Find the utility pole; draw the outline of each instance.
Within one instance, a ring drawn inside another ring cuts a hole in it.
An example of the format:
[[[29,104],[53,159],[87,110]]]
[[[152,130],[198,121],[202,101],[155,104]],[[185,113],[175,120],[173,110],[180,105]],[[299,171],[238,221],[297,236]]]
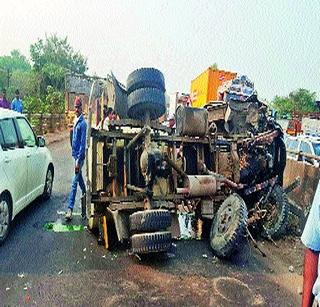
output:
[[[9,68],[7,68],[7,88],[9,88],[10,83],[10,79],[12,75],[12,73],[11,73]]]

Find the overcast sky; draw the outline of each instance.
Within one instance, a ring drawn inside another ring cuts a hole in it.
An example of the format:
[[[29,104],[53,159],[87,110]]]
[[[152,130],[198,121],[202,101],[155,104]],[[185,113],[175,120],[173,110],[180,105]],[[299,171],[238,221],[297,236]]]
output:
[[[301,87],[314,91],[320,96],[320,0],[256,1],[233,1],[229,0],[193,1],[173,0],[169,1],[143,0],[122,1],[90,0],[0,0],[2,15],[0,19],[0,55],[9,54],[12,49],[18,49],[29,57],[29,45],[48,34],[54,33],[62,37],[67,36],[72,46],[88,58],[89,74],[95,73],[102,77],[112,70],[120,82],[125,83],[129,73],[139,67],[156,67],[164,73],[166,82],[167,92],[189,92],[191,81],[213,63],[217,63],[219,68],[245,74],[254,82],[260,98],[272,99],[276,95],[286,95],[291,91]]]

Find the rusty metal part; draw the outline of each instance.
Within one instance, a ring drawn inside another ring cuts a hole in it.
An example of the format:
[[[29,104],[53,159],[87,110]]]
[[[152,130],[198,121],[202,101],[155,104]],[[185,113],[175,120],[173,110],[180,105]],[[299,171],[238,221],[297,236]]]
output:
[[[217,189],[221,188],[217,185],[217,180],[215,176],[209,175],[196,175],[192,176],[189,176],[185,177],[185,187],[181,188],[177,188],[177,194],[183,194],[187,196],[207,196],[215,194],[217,190]]]
[[[237,141],[238,144],[245,146],[253,145],[266,144],[271,144],[275,138],[279,135],[279,131],[278,130],[274,130],[272,131],[268,131],[257,135],[250,138],[242,139]]]
[[[137,192],[144,193],[146,192],[144,188],[141,188],[133,185],[127,184],[126,187],[127,185],[127,189]]]
[[[205,136],[208,130],[208,113],[206,109],[202,108],[198,108],[179,106],[176,111],[176,130],[179,135],[196,136]]]
[[[284,189],[284,192],[287,194],[291,192],[295,189],[301,185],[301,179],[299,176],[295,178],[293,182]]]
[[[187,175],[184,171],[180,169],[178,165],[172,160],[169,158],[167,154],[166,153],[163,157],[166,162],[181,176],[184,177],[188,176]]]
[[[239,182],[240,180],[240,169],[239,156],[237,150],[237,144],[233,143],[231,145],[231,155],[233,174],[233,179],[235,182]]]
[[[126,147],[126,150],[128,150],[142,137],[146,135],[151,132],[151,128],[148,126],[144,126],[136,136],[130,141]]]

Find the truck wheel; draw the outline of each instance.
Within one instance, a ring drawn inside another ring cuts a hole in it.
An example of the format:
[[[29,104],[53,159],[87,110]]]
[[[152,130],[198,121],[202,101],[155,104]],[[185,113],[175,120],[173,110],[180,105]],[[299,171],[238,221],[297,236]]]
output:
[[[143,89],[138,89],[131,93],[128,97],[128,116],[133,119],[143,119],[148,111],[152,120],[156,119],[160,117],[164,114],[166,110],[164,93],[160,90],[156,88],[141,88]]]
[[[268,202],[261,208],[267,210],[267,213],[264,219],[261,220],[261,236],[267,238],[272,237],[270,238],[276,239],[285,233],[288,221],[288,213],[289,209],[288,200],[286,195],[280,185],[275,185],[269,197]]]
[[[133,233],[140,232],[150,232],[155,231],[164,230],[171,226],[171,215],[168,210],[160,209],[151,210],[139,211],[132,214],[129,218],[130,231]]]
[[[238,194],[233,194],[227,197],[218,210],[215,217],[211,227],[210,236],[210,244],[215,254],[219,257],[225,258],[230,257],[232,253],[236,251],[240,245],[246,231],[247,218],[248,214],[245,202]]]
[[[2,195],[1,197],[0,195],[0,245],[4,242],[8,235],[10,230],[12,215],[12,210],[11,203],[9,199],[6,195]]]
[[[160,252],[164,252],[168,251],[171,247],[171,232],[165,231],[161,232],[147,233],[140,234],[136,234],[131,237],[131,251],[136,254],[156,253]]]
[[[128,95],[134,91],[141,88],[156,88],[163,92],[165,91],[165,83],[163,74],[158,70],[154,68],[141,68],[134,71],[128,76],[127,83],[127,91]]]

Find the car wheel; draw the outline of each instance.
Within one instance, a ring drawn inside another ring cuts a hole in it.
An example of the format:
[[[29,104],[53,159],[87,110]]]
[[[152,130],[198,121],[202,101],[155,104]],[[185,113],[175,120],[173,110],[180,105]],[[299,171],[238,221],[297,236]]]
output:
[[[45,182],[44,190],[42,196],[43,200],[47,200],[50,199],[52,193],[53,181],[53,170],[50,166],[47,171]]]
[[[11,220],[12,211],[11,208],[11,203],[8,197],[4,196],[0,196],[0,245],[4,242],[8,235],[10,230]]]

